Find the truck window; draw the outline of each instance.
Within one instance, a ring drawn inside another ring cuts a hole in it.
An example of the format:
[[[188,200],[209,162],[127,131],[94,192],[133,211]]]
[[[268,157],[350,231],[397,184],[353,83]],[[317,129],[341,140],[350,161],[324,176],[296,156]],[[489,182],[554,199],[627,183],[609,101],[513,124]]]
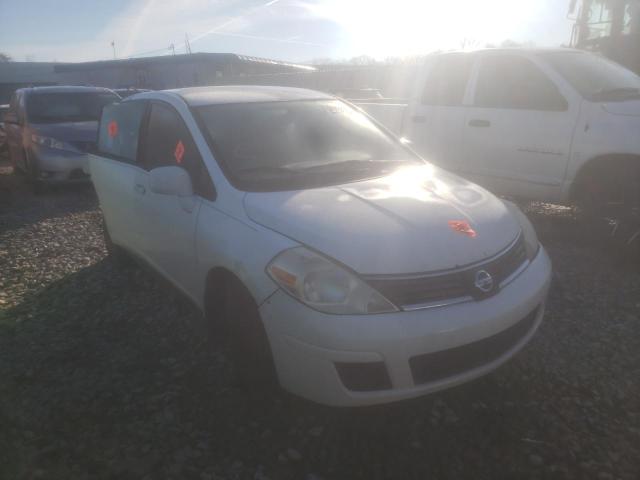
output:
[[[424,86],[422,97],[422,103],[426,105],[443,106],[458,106],[462,105],[473,62],[472,58],[465,54],[446,56],[439,58],[428,74],[426,82]]]
[[[479,70],[476,89],[474,105],[478,107],[508,109],[521,109],[545,111],[566,111],[568,106],[567,102],[549,78],[532,62],[525,58],[517,56],[495,56],[491,55],[482,59]]]
[[[182,167],[189,172],[195,192],[205,198],[214,199],[214,188],[207,170],[190,133],[179,114],[173,107],[160,103],[154,102],[151,106],[147,128],[147,133],[144,148],[144,158],[142,163],[147,170],[159,167],[173,165]]]
[[[147,101],[130,101],[107,105],[103,108],[98,135],[98,151],[100,155],[129,163],[136,163],[140,125],[146,109]]]

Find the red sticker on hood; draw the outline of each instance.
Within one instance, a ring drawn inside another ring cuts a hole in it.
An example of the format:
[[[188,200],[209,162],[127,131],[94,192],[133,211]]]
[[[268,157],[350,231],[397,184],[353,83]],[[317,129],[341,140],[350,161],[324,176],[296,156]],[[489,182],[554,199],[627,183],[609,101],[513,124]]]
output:
[[[118,131],[118,126],[117,121],[113,120],[109,122],[108,127],[108,134],[110,138],[113,138],[117,135]]]
[[[470,226],[469,222],[462,220],[449,220],[448,223],[449,227],[456,232],[466,235],[473,238],[477,235],[476,231]]]
[[[181,164],[184,156],[185,150],[184,146],[181,140],[179,140],[177,144],[174,152],[174,156],[178,164]]]

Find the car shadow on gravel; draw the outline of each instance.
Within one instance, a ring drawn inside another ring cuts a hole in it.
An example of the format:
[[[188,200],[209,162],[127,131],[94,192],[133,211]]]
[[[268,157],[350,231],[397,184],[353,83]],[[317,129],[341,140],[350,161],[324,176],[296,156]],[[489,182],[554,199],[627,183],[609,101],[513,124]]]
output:
[[[594,456],[605,465],[598,467],[607,473],[608,465],[588,448],[587,433],[611,439],[604,425],[610,412],[573,403],[593,399],[592,393],[558,375],[544,358],[546,344],[553,343],[554,327],[548,324],[522,354],[497,372],[475,382],[427,398],[365,409],[335,409],[318,406],[276,390],[252,395],[237,386],[224,352],[213,349],[197,332],[198,312],[186,301],[142,269],[118,269],[106,258],[25,297],[21,303],[3,312],[0,324],[0,429],[6,436],[0,457],[7,478],[168,478],[408,478],[496,478],[531,477],[564,478],[571,472],[594,473],[592,465],[578,463]],[[546,322],[559,322],[553,315]]]
[[[529,212],[554,263],[554,278],[544,323],[530,344],[509,363],[482,379],[429,397],[387,406],[358,409],[333,409],[315,405],[276,390],[251,395],[236,385],[225,351],[213,348],[195,328],[201,317],[191,304],[142,269],[120,269],[104,256],[99,213],[94,209],[69,213],[62,202],[34,223],[5,235],[0,270],[8,304],[0,313],[0,478],[85,478],[291,479],[602,478],[636,479],[640,469],[639,338],[640,276],[619,269],[586,240],[562,210],[539,209]],[[59,199],[71,195],[60,191]]]

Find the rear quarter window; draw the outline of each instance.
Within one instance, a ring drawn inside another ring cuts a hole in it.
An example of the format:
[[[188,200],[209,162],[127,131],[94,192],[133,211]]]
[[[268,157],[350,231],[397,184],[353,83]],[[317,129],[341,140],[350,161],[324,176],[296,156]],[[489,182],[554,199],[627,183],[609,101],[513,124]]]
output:
[[[140,128],[147,106],[147,101],[129,101],[105,106],[102,113],[99,130],[98,141],[98,153],[103,156],[130,163],[136,163]]]

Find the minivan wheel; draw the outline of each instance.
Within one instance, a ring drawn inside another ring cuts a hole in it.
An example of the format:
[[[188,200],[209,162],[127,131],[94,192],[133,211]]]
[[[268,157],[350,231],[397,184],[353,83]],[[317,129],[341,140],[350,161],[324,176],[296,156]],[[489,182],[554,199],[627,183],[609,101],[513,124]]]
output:
[[[216,328],[214,333],[221,333],[225,343],[228,347],[235,374],[242,387],[251,392],[257,393],[277,385],[277,379],[270,344],[256,304],[251,294],[237,279],[231,279],[224,287],[222,292],[215,295],[218,305],[214,306],[211,313],[217,317],[210,319]]]
[[[108,230],[106,223],[103,218],[103,233],[106,250],[108,255],[118,267],[122,268],[126,268],[130,267],[133,263],[132,259],[126,251],[121,247],[113,243]]]
[[[26,173],[27,181],[31,184],[34,194],[40,194],[45,192],[45,186],[42,180],[39,179],[39,170],[37,166],[29,156],[27,151],[25,151],[24,156],[27,169]]]

